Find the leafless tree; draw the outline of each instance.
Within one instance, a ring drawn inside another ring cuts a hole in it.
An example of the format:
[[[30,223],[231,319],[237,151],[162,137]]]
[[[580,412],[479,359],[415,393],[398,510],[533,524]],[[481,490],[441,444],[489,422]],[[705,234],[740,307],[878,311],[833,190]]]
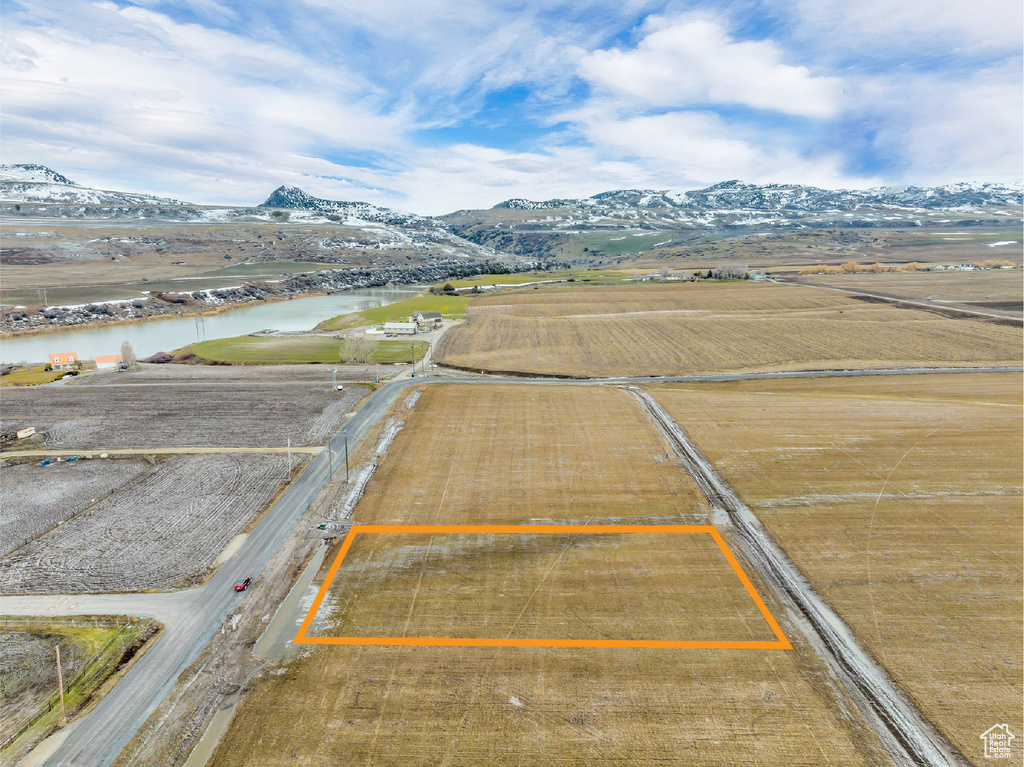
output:
[[[122,342],[120,349],[122,361],[129,369],[135,369],[137,366],[137,359],[134,351],[129,341],[126,340]]]
[[[377,345],[377,341],[365,334],[354,338],[348,338],[343,340],[341,345],[339,357],[341,363],[368,363]]]
[[[744,279],[747,274],[747,266],[731,265],[716,267],[712,272],[714,279]]]

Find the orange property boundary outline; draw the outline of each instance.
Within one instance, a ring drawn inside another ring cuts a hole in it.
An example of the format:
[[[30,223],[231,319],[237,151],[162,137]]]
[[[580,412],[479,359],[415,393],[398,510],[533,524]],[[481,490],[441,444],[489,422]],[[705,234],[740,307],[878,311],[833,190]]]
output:
[[[630,648],[773,649],[792,649],[792,646],[716,528],[710,525],[629,526],[611,525],[564,525],[488,526],[466,525],[444,526],[420,525],[365,525],[351,528],[294,640],[294,644],[422,646]],[[359,533],[367,534],[398,533],[428,534],[461,533],[530,533],[620,533],[624,534],[647,533],[702,533],[711,535],[776,636],[777,641],[565,640],[554,639],[375,637],[309,637],[307,632],[355,537]]]

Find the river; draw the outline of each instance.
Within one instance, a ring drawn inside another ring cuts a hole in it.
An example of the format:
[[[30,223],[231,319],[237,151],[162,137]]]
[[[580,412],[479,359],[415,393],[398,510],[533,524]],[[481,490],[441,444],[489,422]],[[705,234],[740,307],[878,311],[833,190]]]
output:
[[[249,305],[205,317],[171,317],[135,323],[63,330],[20,337],[0,339],[0,363],[45,362],[53,352],[75,352],[82,361],[106,354],[119,354],[122,341],[130,342],[137,357],[141,359],[161,351],[169,351],[197,341],[242,335],[265,329],[285,331],[310,330],[321,321],[334,316],[386,305],[412,297],[422,290],[422,286],[401,286],[390,288],[368,288],[333,294]]]

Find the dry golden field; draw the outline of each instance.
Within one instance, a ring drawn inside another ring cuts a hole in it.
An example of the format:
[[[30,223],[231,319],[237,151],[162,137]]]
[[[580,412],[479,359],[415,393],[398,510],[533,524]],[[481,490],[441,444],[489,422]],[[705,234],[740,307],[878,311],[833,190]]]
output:
[[[923,711],[974,764],[983,763],[979,734],[995,723],[1008,723],[1013,732],[1024,730],[1022,659],[1022,376],[1009,373],[745,382],[654,389],[654,393],[747,502],[812,583]]]
[[[211,762],[217,765],[614,764],[745,765],[854,765],[887,763],[857,712],[840,708],[826,670],[789,627],[782,610],[751,577],[796,649],[764,650],[389,646],[318,646],[260,682],[243,702]],[[720,554],[697,536],[641,533],[611,537],[552,535],[522,536],[368,534],[353,547],[318,614],[313,633],[325,636],[362,635],[421,636],[446,630],[450,636],[665,638],[681,635],[773,638]],[[707,510],[683,468],[668,458],[668,447],[629,394],[618,389],[557,385],[436,385],[427,387],[353,515],[359,524],[507,524],[568,523],[707,524]]]
[[[995,313],[1018,318],[1024,313],[1024,283],[1020,269],[963,272],[957,271],[928,272],[922,271],[890,272],[800,276],[792,278],[804,283],[848,289],[915,301],[927,301],[939,308],[948,307]]]
[[[437,361],[465,369],[576,376],[661,375],[734,371],[946,365],[1020,365],[1022,330],[975,320],[945,318],[931,313],[863,302],[833,291],[765,283],[703,283],[529,291],[474,299],[467,312],[467,324],[449,330],[435,349]]]
[[[309,636],[505,639],[712,641],[774,642],[778,639],[709,533],[443,533],[381,533],[356,535],[321,608],[324,618],[314,621]]]
[[[695,484],[678,465],[658,431],[647,422],[631,396],[620,389],[553,385],[451,385],[427,387],[415,408],[413,421],[398,435],[355,512],[356,524],[513,524],[552,523],[633,524],[642,521],[664,524],[707,524],[710,520],[704,500]]]

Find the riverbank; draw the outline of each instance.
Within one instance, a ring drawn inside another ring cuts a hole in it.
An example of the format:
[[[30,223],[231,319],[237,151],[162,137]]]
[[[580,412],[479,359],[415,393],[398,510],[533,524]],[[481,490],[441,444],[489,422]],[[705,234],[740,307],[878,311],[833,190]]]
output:
[[[198,311],[170,312],[141,316],[106,319],[98,318],[92,321],[79,324],[51,326],[13,330],[0,329],[0,341],[16,338],[45,335],[50,336],[78,331],[135,324],[179,318],[192,318],[214,316],[227,312],[252,306],[292,300],[296,298],[305,298],[328,295],[324,292],[316,292],[297,296],[270,297],[229,304],[225,304]]]
[[[6,307],[0,313],[0,337],[12,338],[44,332],[118,325],[164,317],[210,316],[227,310],[265,302],[320,296],[362,289],[415,284],[433,284],[450,279],[495,272],[506,273],[511,267],[494,262],[468,262],[463,259],[449,257],[432,259],[420,265],[337,269],[292,276],[277,280],[243,282],[236,286],[177,292],[158,292],[138,297],[67,306]]]
[[[372,288],[312,294],[304,296],[217,306],[205,311],[196,311],[128,321],[113,320],[40,333],[25,333],[17,337],[7,334],[0,336],[0,363],[28,365],[48,362],[50,353],[75,352],[80,360],[92,359],[99,355],[118,354],[123,341],[131,344],[137,358],[141,359],[203,341],[247,335],[270,329],[284,333],[308,333],[322,319],[399,302],[420,293],[426,287],[421,284],[388,288]]]

